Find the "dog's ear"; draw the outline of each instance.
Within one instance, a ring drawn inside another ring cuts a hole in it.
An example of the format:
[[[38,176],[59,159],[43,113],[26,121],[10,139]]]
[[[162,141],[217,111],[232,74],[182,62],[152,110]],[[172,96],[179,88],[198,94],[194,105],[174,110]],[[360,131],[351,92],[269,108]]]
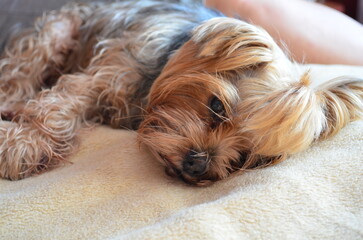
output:
[[[251,139],[251,149],[254,154],[260,154],[266,156],[275,156],[294,153],[306,149],[314,141],[320,139],[324,139],[335,134],[350,122],[362,117],[363,105],[363,80],[357,79],[342,78],[333,80],[315,89],[310,86],[309,74],[305,73],[301,78],[299,82],[292,82],[284,88],[269,93],[264,96],[246,98],[239,106],[239,112],[241,112],[241,131]]]
[[[197,58],[216,58],[216,71],[220,72],[243,68],[261,65],[261,64],[271,62],[274,54],[273,49],[276,45],[268,33],[262,29],[242,21],[236,19],[226,18],[216,18],[206,22],[195,29],[193,33],[192,41],[198,45]]]
[[[322,104],[324,111],[326,119],[326,124],[324,129],[319,138],[324,139],[334,135],[341,129],[345,126],[350,122],[358,119],[362,119],[363,115],[363,79],[352,78],[346,77],[339,77],[317,87],[317,94]]]
[[[205,22],[193,30],[191,39],[187,42],[177,51],[173,54],[156,82],[156,85],[168,78],[183,74],[201,72],[211,74],[225,75],[227,79],[231,77],[227,74],[232,73],[233,77],[235,72],[253,69],[266,65],[280,58],[287,59],[282,51],[267,32],[262,29],[242,21],[236,19],[226,18],[215,18]]]
[[[309,76],[306,72],[299,81],[293,81],[283,87],[272,90],[265,91],[263,87],[261,88],[260,84],[251,84],[251,89],[245,90],[252,93],[248,96],[238,105],[238,110],[240,114],[240,125],[241,133],[249,139],[251,143],[250,148],[253,154],[265,156],[277,156],[295,153],[308,147],[313,141],[319,137],[325,126],[325,117],[321,100],[310,86]],[[249,88],[246,84],[245,88]]]

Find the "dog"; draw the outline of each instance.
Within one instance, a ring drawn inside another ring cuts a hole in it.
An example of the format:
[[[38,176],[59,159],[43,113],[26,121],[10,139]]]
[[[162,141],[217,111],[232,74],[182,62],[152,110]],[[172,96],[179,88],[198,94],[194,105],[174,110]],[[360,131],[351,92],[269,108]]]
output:
[[[49,12],[37,19],[33,28],[24,30],[16,34],[10,39],[0,60],[0,110],[2,119],[0,126],[0,178],[16,180],[38,174],[66,162],[67,157],[76,150],[79,129],[95,123],[107,124],[112,127],[138,130],[138,142],[147,146],[158,161],[164,165],[168,175],[175,176],[192,185],[205,186],[227,177],[233,173],[264,167],[283,161],[290,155],[308,148],[313,142],[331,137],[350,122],[362,118],[363,100],[363,79],[343,78],[335,79],[316,88],[310,86],[309,72],[301,72],[295,64],[263,29],[243,21],[226,17],[216,11],[189,0],[149,0],[135,1],[127,0],[122,2],[108,3],[68,4],[59,10]]]

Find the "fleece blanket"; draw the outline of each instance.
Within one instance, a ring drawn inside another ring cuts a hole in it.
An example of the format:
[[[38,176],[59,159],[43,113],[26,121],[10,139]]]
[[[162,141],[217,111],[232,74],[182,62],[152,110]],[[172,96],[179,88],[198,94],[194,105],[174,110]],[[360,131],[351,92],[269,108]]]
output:
[[[228,179],[216,183],[210,187],[200,188],[189,186],[180,181],[166,176],[163,169],[153,158],[148,150],[136,143],[136,134],[130,131],[116,130],[101,126],[82,132],[81,147],[70,159],[71,163],[41,175],[18,181],[0,180],[0,239],[363,239],[363,121],[358,121],[349,125],[336,136],[324,142],[316,143],[307,150],[291,157],[276,166],[235,175]],[[340,66],[312,66],[311,74],[315,79],[323,81],[344,74],[363,77],[363,68]]]

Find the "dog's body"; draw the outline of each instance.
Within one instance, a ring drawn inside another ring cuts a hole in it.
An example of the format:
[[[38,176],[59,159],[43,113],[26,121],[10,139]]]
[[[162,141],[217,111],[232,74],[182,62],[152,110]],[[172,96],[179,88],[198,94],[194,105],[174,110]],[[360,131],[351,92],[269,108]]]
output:
[[[349,122],[361,117],[363,88],[362,81],[351,79],[334,81],[315,90],[309,88],[309,74],[299,75],[295,67],[267,33],[263,30],[239,20],[224,18],[218,13],[188,1],[176,1],[149,0],[145,1],[126,1],[110,4],[69,5],[57,12],[51,12],[38,20],[34,29],[24,31],[11,40],[5,53],[0,61],[0,109],[3,119],[0,129],[0,177],[18,179],[32,175],[59,164],[74,150],[77,132],[86,122],[96,122],[129,129],[139,129],[139,137],[165,166],[169,174],[178,176],[189,183],[201,185],[224,178],[236,170],[268,165],[282,160],[288,155],[305,149],[315,140],[333,135]]]

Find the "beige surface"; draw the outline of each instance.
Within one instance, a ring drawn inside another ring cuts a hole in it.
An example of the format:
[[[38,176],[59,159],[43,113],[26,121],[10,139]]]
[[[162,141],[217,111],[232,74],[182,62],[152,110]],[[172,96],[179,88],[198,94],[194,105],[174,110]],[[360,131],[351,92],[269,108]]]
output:
[[[156,163],[145,149],[135,144],[136,133],[100,127],[83,133],[81,149],[70,159],[73,163],[36,177],[14,182],[0,180],[0,239],[363,239],[363,120],[351,124],[335,137],[322,143],[315,144],[309,150],[291,157],[286,161],[276,166],[239,175],[205,188],[199,188],[188,186],[165,175],[162,167]],[[321,79],[325,77],[315,75],[337,75],[353,73],[363,77],[363,68],[331,67],[314,66],[314,77]]]

